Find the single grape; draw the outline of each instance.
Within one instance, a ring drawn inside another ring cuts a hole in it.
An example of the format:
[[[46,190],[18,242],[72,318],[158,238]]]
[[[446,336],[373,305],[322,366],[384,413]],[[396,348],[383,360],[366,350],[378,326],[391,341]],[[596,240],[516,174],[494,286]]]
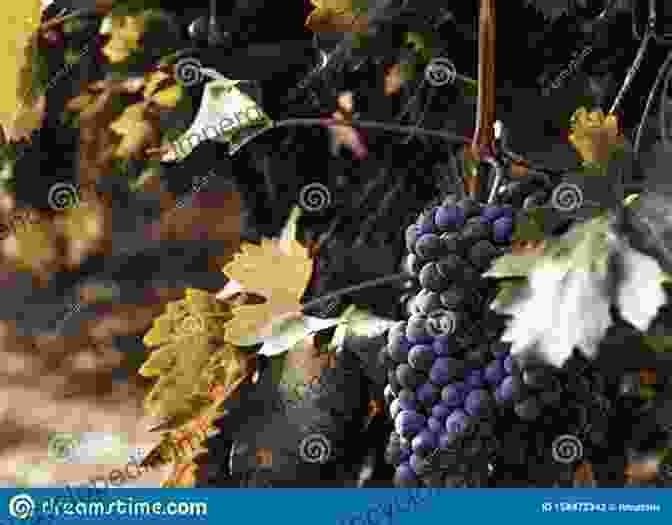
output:
[[[492,397],[488,391],[479,389],[470,392],[467,396],[464,403],[465,411],[469,414],[476,417],[484,417],[490,415],[494,409],[494,405]]]
[[[434,209],[423,212],[420,214],[416,222],[420,235],[428,234],[436,232],[436,227],[434,219],[435,213]]]
[[[444,386],[462,375],[464,371],[464,365],[462,361],[449,357],[438,357],[431,368],[429,376],[432,383],[438,386]]]
[[[501,399],[506,402],[511,401],[517,402],[521,400],[525,397],[526,391],[522,382],[518,376],[507,376],[502,382],[496,391],[500,394]]]
[[[439,271],[437,263],[433,262],[429,262],[423,267],[418,276],[420,285],[427,290],[439,293],[445,289],[451,282],[443,275]]]
[[[438,402],[440,403],[434,405],[431,410],[432,416],[436,419],[443,421],[453,412],[454,408],[443,402]]]
[[[444,245],[438,235],[433,234],[425,234],[418,238],[415,247],[415,252],[420,258],[429,259],[438,258],[447,253],[444,248]]]
[[[440,296],[439,294],[423,289],[417,295],[413,303],[414,313],[422,315],[427,315],[442,306]]]
[[[435,338],[433,345],[433,349],[435,353],[438,357],[445,357],[457,353],[461,350],[451,335],[440,335]]]
[[[458,382],[446,385],[442,390],[442,394],[441,396],[443,403],[446,407],[450,407],[454,408],[462,406],[466,397],[467,391],[467,385],[464,383]]]
[[[409,320],[406,331],[407,340],[413,345],[422,344],[433,344],[434,339],[427,331],[426,326],[427,318],[423,316],[412,316]]]
[[[408,362],[415,370],[426,373],[429,372],[436,358],[433,347],[432,345],[414,345],[411,349],[408,355]]]
[[[412,443],[413,452],[418,455],[425,456],[437,448],[438,444],[438,435],[428,429],[425,429],[413,438]]]
[[[507,375],[501,360],[495,359],[486,367],[484,376],[487,383],[491,385],[496,386],[500,384]]]
[[[400,385],[405,389],[415,391],[416,388],[426,380],[426,376],[413,369],[409,364],[400,364],[397,368],[396,375]]]
[[[416,403],[417,398],[415,393],[416,392],[410,389],[404,388],[397,393],[397,399],[401,402],[407,404],[412,404]]]
[[[493,226],[493,240],[498,243],[509,243],[512,237],[514,228],[514,221],[507,217],[503,217],[494,221]]]
[[[395,486],[403,488],[413,488],[418,487],[420,483],[414,471],[408,462],[404,462],[397,467],[395,471],[394,480]]]
[[[426,418],[417,412],[409,410],[404,410],[399,413],[395,419],[395,430],[404,438],[409,439],[422,430],[426,423]]]
[[[445,426],[448,433],[453,432],[462,435],[467,435],[474,429],[474,420],[464,411],[460,409],[456,409],[451,415],[447,417]]]
[[[437,434],[443,432],[445,429],[445,419],[443,420],[437,418],[433,416],[428,418],[427,425],[430,431]]]
[[[507,355],[504,361],[504,365],[505,371],[509,374],[513,374],[514,372],[515,365],[515,361],[513,356],[509,354],[510,355]]]
[[[473,369],[466,375],[465,382],[469,388],[476,389],[480,388],[485,386],[485,382],[484,371],[481,369]]]
[[[392,360],[398,363],[403,363],[407,361],[409,352],[412,346],[405,336],[403,335],[397,337],[394,341],[390,342],[387,347],[387,352]]]
[[[462,228],[466,220],[466,216],[464,211],[461,207],[455,206],[443,206],[438,208],[435,213],[435,223],[441,231],[456,231]]]
[[[535,397],[529,397],[515,404],[514,409],[515,413],[522,419],[525,421],[532,421],[540,416],[542,407],[540,401]]]
[[[417,398],[418,402],[428,409],[429,409],[439,401],[441,397],[441,391],[438,387],[431,383],[424,383],[418,387],[417,392]]]
[[[467,262],[461,257],[455,254],[451,254],[441,259],[436,265],[438,272],[443,278],[444,282],[447,280],[454,281],[458,281]],[[444,285],[441,290],[434,290],[439,292],[444,290],[448,287]]]

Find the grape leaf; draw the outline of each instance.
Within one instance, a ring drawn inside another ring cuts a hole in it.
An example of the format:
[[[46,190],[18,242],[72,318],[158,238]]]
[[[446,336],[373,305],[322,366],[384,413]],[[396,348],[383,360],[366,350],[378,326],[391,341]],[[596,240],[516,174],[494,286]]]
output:
[[[228,323],[225,339],[236,346],[251,346],[263,343],[271,324],[277,318],[302,311],[301,300],[313,272],[313,261],[310,257],[307,249],[296,241],[296,222],[300,214],[300,209],[295,209],[290,218],[279,240],[262,239],[260,246],[247,243],[241,244],[241,252],[236,254],[233,261],[226,265],[223,270],[227,277],[236,281],[246,291],[251,292],[264,298],[266,302],[259,304],[244,304],[233,307],[234,319]]]
[[[529,274],[527,289],[520,299],[511,304],[497,304],[493,306],[496,312],[513,316],[501,340],[512,343],[512,354],[519,355],[535,348],[547,362],[559,368],[571,355],[573,348],[577,347],[590,358],[594,358],[607,330],[613,323],[609,307],[617,305],[623,318],[641,331],[646,331],[658,310],[666,301],[662,283],[664,274],[656,261],[632,248],[626,239],[615,232],[613,217],[603,216],[574,227],[568,234],[547,244],[543,255]]]
[[[528,276],[535,268],[538,264],[540,259],[538,255],[520,254],[507,254],[496,259],[493,263],[491,267],[483,276],[498,279],[519,278]]]
[[[129,58],[132,52],[140,49],[140,41],[145,30],[145,18],[142,16],[120,16],[110,15],[106,17],[101,25],[100,33],[110,37],[109,41],[102,49],[103,54],[114,64],[123,62]]]
[[[345,32],[356,32],[365,31],[367,24],[366,17],[361,15],[366,11],[363,0],[311,0],[311,3],[315,8],[308,16],[305,23],[306,27],[314,32],[323,32],[327,33],[334,32],[340,33]]]
[[[672,336],[645,336],[644,341],[645,345],[650,349],[655,352],[663,352],[672,351]]]
[[[299,314],[294,314],[289,316],[276,319],[270,322],[269,329],[272,335],[268,337],[264,338],[263,345],[259,351],[260,355],[273,356],[287,351],[308,336],[319,331],[335,326],[343,322],[341,318],[335,318],[325,319]]]
[[[140,102],[132,105],[126,108],[120,117],[110,124],[110,129],[115,133],[122,136],[121,141],[115,153],[118,158],[124,159],[141,157],[147,149],[157,144],[160,140],[159,129],[148,120],[145,113],[149,102]]]
[[[571,116],[571,131],[569,138],[571,144],[575,147],[582,159],[585,168],[583,174],[588,175],[592,174],[603,175],[607,173],[606,166],[610,159],[615,159],[624,152],[625,146],[624,136],[619,131],[618,118],[614,115],[606,115],[600,110],[588,112],[585,107],[581,107]]]

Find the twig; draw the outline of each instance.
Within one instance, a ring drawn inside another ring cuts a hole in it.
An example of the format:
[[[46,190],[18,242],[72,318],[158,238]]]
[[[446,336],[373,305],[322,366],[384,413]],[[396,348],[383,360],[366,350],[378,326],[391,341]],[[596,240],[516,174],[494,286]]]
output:
[[[342,289],[310,301],[302,306],[302,312],[304,313],[343,296],[366,289],[402,282],[411,278],[411,275],[404,272],[372,280]]]

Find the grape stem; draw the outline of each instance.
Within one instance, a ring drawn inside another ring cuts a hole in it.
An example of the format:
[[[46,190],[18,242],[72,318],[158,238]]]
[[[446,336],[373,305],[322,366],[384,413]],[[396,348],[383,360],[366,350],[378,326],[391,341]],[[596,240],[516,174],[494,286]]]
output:
[[[387,276],[368,281],[333,292],[321,297],[312,300],[304,304],[302,310],[304,314],[309,310],[323,305],[328,303],[343,296],[366,289],[402,282],[414,277],[406,272],[396,274]]]

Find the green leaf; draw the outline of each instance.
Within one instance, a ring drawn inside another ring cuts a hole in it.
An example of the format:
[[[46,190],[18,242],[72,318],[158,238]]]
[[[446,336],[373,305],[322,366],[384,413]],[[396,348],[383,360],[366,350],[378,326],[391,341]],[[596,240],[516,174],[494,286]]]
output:
[[[539,263],[542,257],[535,255],[521,255],[507,254],[496,259],[490,269],[482,276],[498,279],[521,278],[527,277]]]
[[[355,305],[351,305],[344,313],[341,317],[344,321],[350,335],[365,337],[376,337],[389,330],[392,326],[396,324],[396,321],[380,317],[373,314],[368,310],[359,308]]]
[[[657,393],[655,388],[651,386],[645,385],[640,388],[640,397],[645,400],[651,400],[655,398]]]
[[[644,342],[647,347],[651,350],[655,352],[661,352],[672,351],[672,336],[644,336]]]
[[[523,293],[527,286],[527,279],[516,278],[516,279],[503,280],[498,283],[499,290],[492,304],[496,304],[500,307],[505,307],[513,304]]]
[[[519,217],[517,221],[512,240],[516,242],[533,241],[540,241],[546,239],[545,230],[545,214],[543,210],[539,209],[540,210],[530,210],[525,214]]]
[[[337,325],[343,322],[342,318],[335,318],[325,319],[304,315],[301,316],[273,321],[270,328],[272,335],[263,339],[263,345],[259,353],[260,355],[273,356],[287,352],[290,348],[294,347],[308,336],[312,334]]]

